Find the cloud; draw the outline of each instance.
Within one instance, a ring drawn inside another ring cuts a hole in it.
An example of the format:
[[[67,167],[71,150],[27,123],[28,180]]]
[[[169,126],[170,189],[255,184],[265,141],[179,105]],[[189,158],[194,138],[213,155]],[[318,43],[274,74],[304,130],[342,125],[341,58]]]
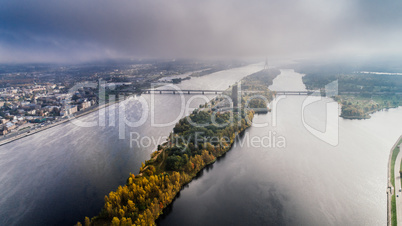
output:
[[[402,25],[402,15],[397,11],[402,7],[400,1],[359,1],[347,0],[328,1],[312,0],[298,1],[294,0],[276,1],[253,0],[249,1],[235,0],[231,1],[209,0],[200,1],[192,0],[121,0],[117,1],[97,0],[63,0],[59,1],[45,0],[3,0],[0,4],[0,61],[83,61],[97,59],[136,57],[194,57],[217,56],[284,56],[333,53],[351,53],[400,52],[402,48],[400,42],[402,35],[398,28]]]

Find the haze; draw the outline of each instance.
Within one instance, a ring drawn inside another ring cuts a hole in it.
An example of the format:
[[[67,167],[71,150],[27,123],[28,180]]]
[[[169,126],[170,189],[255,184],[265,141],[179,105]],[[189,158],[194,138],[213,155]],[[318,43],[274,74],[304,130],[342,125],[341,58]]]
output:
[[[146,0],[121,0],[117,1],[95,0],[65,0],[61,1],[43,0],[1,0],[0,5],[0,63],[29,62],[80,62],[96,60],[147,57],[214,57],[285,56],[344,55],[352,54],[357,55],[394,54],[401,52],[402,29],[401,1],[356,1],[344,0],[328,1],[312,0],[298,1],[294,0],[280,1],[243,1],[239,0],[229,1],[206,0],[202,1],[188,0]]]

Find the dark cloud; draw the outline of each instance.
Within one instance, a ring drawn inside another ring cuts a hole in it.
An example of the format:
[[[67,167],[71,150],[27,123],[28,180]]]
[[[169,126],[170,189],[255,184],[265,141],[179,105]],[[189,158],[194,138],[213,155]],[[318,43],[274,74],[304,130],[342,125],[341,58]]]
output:
[[[274,1],[253,0],[249,1],[237,0],[230,1],[208,0],[76,0],[63,0],[59,1],[49,0],[2,0],[0,4],[0,61],[80,61],[109,58],[142,57],[170,57],[241,56],[266,55],[270,56],[297,55],[322,53],[339,54],[371,54],[381,52],[400,52],[402,48],[400,41],[402,37],[402,15],[399,11],[402,5],[401,1],[368,1],[336,0],[332,1],[312,0],[298,1],[294,0]]]

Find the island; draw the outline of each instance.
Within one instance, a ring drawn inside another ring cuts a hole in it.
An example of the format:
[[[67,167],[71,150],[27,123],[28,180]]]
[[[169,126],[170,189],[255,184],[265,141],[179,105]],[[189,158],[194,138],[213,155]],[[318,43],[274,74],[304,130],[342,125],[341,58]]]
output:
[[[265,69],[245,77],[239,82],[228,88],[223,94],[216,97],[177,122],[167,141],[157,147],[156,151],[151,154],[151,158],[143,163],[138,175],[130,174],[125,185],[118,187],[116,191],[112,191],[105,198],[104,206],[99,215],[92,218],[86,217],[84,221],[84,225],[155,225],[155,221],[166,207],[172,202],[180,190],[187,184],[206,166],[215,162],[217,158],[229,151],[234,142],[237,135],[244,132],[251,125],[256,110],[267,112],[267,104],[276,94],[268,89],[275,77],[281,73],[276,69]],[[76,225],[82,225],[79,221]]]

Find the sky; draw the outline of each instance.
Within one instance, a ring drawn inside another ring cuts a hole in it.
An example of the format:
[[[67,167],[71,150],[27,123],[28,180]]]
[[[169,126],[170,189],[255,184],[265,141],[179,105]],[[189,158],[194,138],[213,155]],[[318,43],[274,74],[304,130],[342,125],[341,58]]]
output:
[[[394,0],[247,0],[121,0],[0,0],[0,63],[43,62],[80,62],[110,59],[125,59],[147,57],[179,58],[216,57],[247,57],[256,56],[279,57],[295,57],[329,55],[358,55],[397,54],[402,52],[402,1]]]

